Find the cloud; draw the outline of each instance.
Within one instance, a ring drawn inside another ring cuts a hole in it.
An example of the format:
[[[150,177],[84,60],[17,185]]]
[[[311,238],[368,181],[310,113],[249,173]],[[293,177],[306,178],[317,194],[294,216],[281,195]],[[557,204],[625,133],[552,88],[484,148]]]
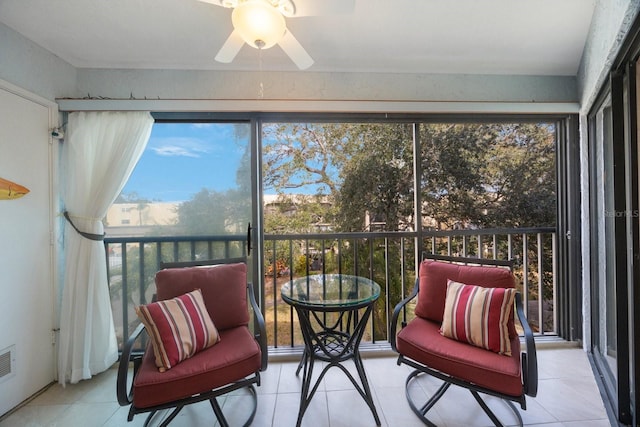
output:
[[[194,157],[200,157],[200,155],[192,151],[190,151],[184,147],[174,146],[170,146],[166,145],[168,146],[156,147],[151,149],[158,155],[163,156],[173,156]]]
[[[215,125],[212,123],[192,123],[191,125],[193,128],[200,129],[204,128],[205,129],[211,128]]]
[[[167,157],[187,157],[198,158],[207,153],[211,150],[211,147],[203,141],[195,138],[157,138],[152,141],[150,140],[148,149],[152,150],[156,155]]]

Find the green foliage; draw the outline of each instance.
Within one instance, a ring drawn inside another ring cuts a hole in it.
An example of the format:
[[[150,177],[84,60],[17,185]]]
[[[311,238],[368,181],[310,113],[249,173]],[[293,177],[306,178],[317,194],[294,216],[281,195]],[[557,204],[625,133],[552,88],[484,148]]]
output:
[[[301,276],[306,275],[307,270],[309,267],[309,260],[308,256],[300,254],[295,258],[294,269],[294,274],[298,276]]]
[[[333,208],[327,196],[319,195],[300,195],[288,197],[284,195],[279,195],[276,201],[267,205],[265,209],[264,227],[266,232],[273,234],[292,234],[305,232],[310,233],[319,231],[330,217]]]
[[[378,223],[385,231],[394,231],[407,229],[413,227],[413,167],[412,130],[410,126],[405,124],[367,124],[358,129],[353,129],[359,133],[351,137],[359,147],[341,172],[342,184],[335,198],[337,203],[336,226],[343,231],[380,231],[373,229],[372,223]]]
[[[247,225],[250,221],[251,210],[250,205],[251,195],[239,190],[230,190],[223,192],[203,189],[190,200],[181,203],[178,208],[178,224],[182,233],[188,235],[209,235],[235,233],[240,233],[246,230]]]
[[[476,227],[480,228],[554,226],[556,220],[555,135],[553,126],[542,124],[519,123],[513,124],[492,123],[488,124],[458,124],[427,124],[421,127],[421,140],[423,215],[434,220],[434,228],[443,229]]]
[[[370,222],[380,223],[383,230],[392,231],[410,229],[414,227],[413,128],[410,124],[370,123],[290,124],[269,124],[265,128],[263,173],[265,189],[275,189],[281,196],[280,209],[267,214],[265,231],[279,233],[314,232],[312,225],[319,222],[330,223],[335,231],[371,231]],[[553,124],[519,123],[455,123],[423,124],[419,126],[421,176],[420,183],[423,224],[437,229],[554,226],[556,221],[555,130]],[[289,194],[293,190],[314,194],[328,203],[311,200],[311,195],[299,196],[297,204]]]
[[[263,125],[263,183],[265,190],[274,189],[280,193],[294,189],[298,190],[312,187],[316,189],[316,194],[335,194],[339,187],[338,173],[351,158],[358,148],[352,139],[354,128],[358,129],[359,125],[344,123],[313,124],[305,123],[272,123]]]
[[[328,230],[345,232],[413,230],[416,224],[438,230],[555,226],[556,222],[556,146],[554,125],[546,123],[514,122],[472,123],[422,123],[417,126],[418,158],[414,160],[414,125],[404,123],[367,123],[292,123],[266,125],[263,143],[263,177],[265,190],[273,190],[281,196],[265,213],[265,233],[292,234],[322,231],[318,224],[329,224]],[[386,301],[399,301],[403,295],[401,263],[408,252],[413,257],[413,248],[405,248],[403,254],[397,240],[392,239],[383,246],[353,239],[339,249],[341,272],[367,276],[386,286],[374,309],[375,338],[386,337],[386,321],[393,307],[385,307]],[[450,246],[454,253],[480,254],[491,257],[490,251],[497,250],[500,258],[508,257],[508,241],[484,242],[480,248],[461,237],[453,241],[439,240],[435,247],[445,254]],[[552,272],[528,271],[530,301],[537,300],[540,288],[546,301],[553,295]],[[294,247],[294,274],[306,274],[309,260],[303,247]],[[333,251],[322,248],[324,272],[338,271],[337,259]],[[542,242],[543,265],[550,266],[550,240]],[[525,258],[518,236],[514,238],[516,264]],[[417,222],[414,210],[415,187],[419,189],[422,202]],[[537,246],[532,243],[526,250],[532,266],[537,260]],[[414,179],[414,161],[423,173]]]

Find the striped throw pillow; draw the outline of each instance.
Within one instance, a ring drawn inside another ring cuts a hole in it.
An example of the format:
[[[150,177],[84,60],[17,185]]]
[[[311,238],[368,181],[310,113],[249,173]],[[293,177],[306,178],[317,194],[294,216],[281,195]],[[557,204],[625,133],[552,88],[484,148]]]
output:
[[[156,366],[163,372],[175,366],[180,362],[213,345],[219,341],[219,334],[205,306],[200,288],[196,290],[174,298],[136,307],[135,309],[138,316],[147,329],[154,350]]]
[[[447,337],[508,356],[511,356],[511,345],[507,325],[512,313],[516,291],[512,288],[491,288],[464,284],[450,280],[448,280],[444,314],[441,329],[441,334]]]

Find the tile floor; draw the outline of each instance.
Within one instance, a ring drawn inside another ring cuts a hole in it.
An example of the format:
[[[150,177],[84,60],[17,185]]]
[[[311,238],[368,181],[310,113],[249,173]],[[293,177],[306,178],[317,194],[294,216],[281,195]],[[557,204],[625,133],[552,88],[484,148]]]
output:
[[[605,427],[610,425],[586,355],[580,348],[538,348],[539,368],[539,392],[536,398],[527,398],[527,411],[521,411],[525,425],[552,427]],[[71,427],[94,427],[143,426],[145,414],[136,416],[132,422],[127,423],[127,409],[118,406],[115,394],[116,370],[112,369],[89,380],[64,388],[54,385],[22,407],[1,420],[0,427],[50,426]],[[332,368],[325,377],[302,420],[303,427],[355,427],[376,425],[371,412],[341,370]],[[299,403],[300,378],[295,376],[296,361],[272,361],[262,377],[262,385],[258,389],[258,412],[252,426],[295,427]],[[397,366],[394,357],[366,357],[364,363],[374,397],[374,401],[383,427],[409,427],[422,425],[412,412],[405,400],[404,381],[410,369]],[[432,420],[439,426],[491,426],[492,424],[467,391],[452,387],[432,410]],[[214,416],[208,403],[204,402],[185,408],[171,424],[172,427],[214,426]],[[223,407],[232,426],[240,422],[247,399],[243,396],[233,396],[226,399]],[[512,425],[516,420],[502,402],[488,397],[489,402],[505,423]],[[416,394],[435,388],[435,379],[425,378],[413,390]]]

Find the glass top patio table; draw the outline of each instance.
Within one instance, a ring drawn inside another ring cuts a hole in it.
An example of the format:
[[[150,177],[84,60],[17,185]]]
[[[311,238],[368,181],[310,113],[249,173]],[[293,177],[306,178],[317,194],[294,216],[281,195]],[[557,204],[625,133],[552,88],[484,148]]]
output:
[[[378,298],[380,294],[380,286],[370,279],[358,276],[339,274],[321,274],[297,278],[284,284],[281,289],[281,295],[284,301],[294,306],[301,306],[320,311],[339,311],[345,308],[353,309],[367,306]]]
[[[344,372],[369,407],[377,426],[381,425],[373,399],[359,351],[360,342],[363,336],[375,302],[380,297],[380,286],[369,278],[340,274],[321,274],[297,278],[285,283],[281,289],[281,297],[296,310],[305,346],[302,358],[297,368],[296,375],[303,369],[303,378],[299,412],[296,426],[300,427],[303,416],[320,384],[323,377],[330,368],[337,367]],[[350,359],[355,363],[356,375],[352,375],[342,364]],[[313,375],[315,361],[322,361],[325,365],[317,377]]]

